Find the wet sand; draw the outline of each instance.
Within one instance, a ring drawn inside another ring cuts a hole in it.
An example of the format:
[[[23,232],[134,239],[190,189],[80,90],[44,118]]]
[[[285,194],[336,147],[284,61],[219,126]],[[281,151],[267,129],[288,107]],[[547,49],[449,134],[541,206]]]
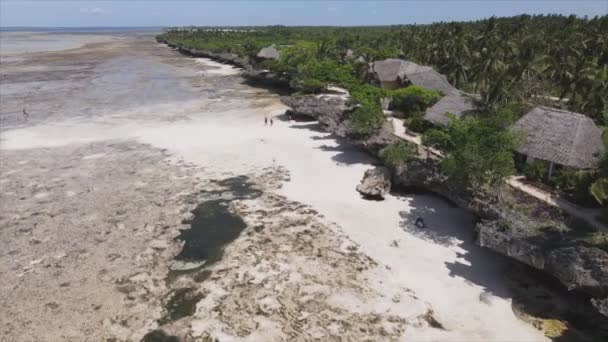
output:
[[[473,245],[471,239],[472,215],[428,195],[391,196],[384,202],[366,201],[354,190],[363,174],[376,161],[321,131],[315,123],[293,123],[276,118],[273,127],[263,125],[264,117],[277,115],[285,111],[275,94],[245,85],[234,68],[184,57],[145,36],[111,37],[66,50],[10,55],[1,70],[0,183],[3,192],[0,207],[0,259],[2,340],[138,340],[156,329],[189,341],[213,336],[223,340],[353,339],[360,340],[544,341],[543,333],[516,318],[511,309],[511,293],[505,284],[508,262]],[[199,227],[192,222],[211,225],[236,224],[240,230],[233,236],[216,238],[220,254],[212,264],[198,255],[184,252],[196,238],[179,230]],[[240,186],[256,190],[256,196],[240,196],[222,180],[238,177]],[[423,215],[430,228],[426,231],[415,230],[412,220]],[[25,119],[21,112],[25,106],[31,116]]]

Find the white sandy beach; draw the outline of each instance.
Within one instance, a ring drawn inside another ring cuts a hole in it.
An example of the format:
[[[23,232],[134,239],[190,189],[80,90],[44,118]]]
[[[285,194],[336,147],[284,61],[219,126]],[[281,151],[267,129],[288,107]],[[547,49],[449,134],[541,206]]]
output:
[[[402,197],[390,196],[381,202],[364,200],[355,189],[363,174],[375,162],[368,155],[336,140],[321,131],[315,123],[294,123],[275,118],[273,126],[264,126],[264,117],[280,115],[285,110],[276,97],[241,84],[242,90],[265,95],[261,100],[250,99],[239,102],[238,108],[218,110],[208,109],[213,100],[230,104],[229,94],[213,99],[193,99],[108,111],[94,117],[77,117],[55,122],[45,122],[1,132],[0,150],[8,151],[58,147],[116,140],[137,142],[166,150],[174,159],[202,167],[218,175],[235,175],[255,173],[267,167],[283,167],[288,170],[290,178],[277,193],[291,200],[309,205],[323,215],[328,222],[334,222],[340,231],[361,247],[361,251],[377,262],[378,266],[366,274],[371,287],[384,294],[376,303],[368,303],[357,309],[363,311],[387,311],[407,317],[417,316],[429,306],[445,329],[434,329],[427,326],[408,326],[400,339],[406,341],[545,341],[543,334],[530,325],[516,318],[511,308],[510,296],[504,282],[504,263],[502,259],[474,245],[472,239],[473,216],[434,196],[416,195]],[[197,62],[206,68],[199,70],[202,78],[238,77],[236,69],[199,58]],[[416,299],[394,301],[392,295],[408,288],[414,292]],[[418,231],[412,223],[418,215],[424,217],[428,227],[425,231]],[[347,306],[353,299],[346,296]]]

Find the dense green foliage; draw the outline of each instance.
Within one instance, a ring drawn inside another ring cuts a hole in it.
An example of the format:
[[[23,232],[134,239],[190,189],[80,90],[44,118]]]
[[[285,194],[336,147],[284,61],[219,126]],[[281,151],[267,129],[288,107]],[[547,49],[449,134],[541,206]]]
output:
[[[491,184],[495,185],[513,172],[512,150],[518,139],[507,127],[524,112],[526,106],[541,104],[562,107],[588,115],[601,125],[608,125],[608,16],[589,18],[523,15],[509,18],[492,18],[477,21],[378,27],[245,27],[228,29],[208,28],[168,31],[158,38],[180,46],[213,52],[232,53],[248,59],[254,66],[271,70],[289,79],[292,90],[301,93],[318,93],[333,85],[345,88],[351,93],[351,101],[358,106],[351,114],[352,133],[364,136],[372,134],[384,124],[384,117],[381,108],[381,98],[392,97],[392,106],[402,112],[409,129],[426,133],[424,140],[444,150],[448,156],[442,163],[443,169],[455,183],[475,187]],[[439,99],[439,94],[417,87],[388,91],[366,83],[367,63],[386,58],[400,58],[431,66],[446,76],[452,84],[463,91],[477,94],[479,109],[476,118],[453,119],[445,129],[433,129],[423,118],[423,111]],[[608,156],[604,156],[600,171],[586,173],[560,172],[554,182],[572,198],[593,197],[600,202],[608,202]],[[261,60],[255,57],[259,50],[273,44],[281,51],[279,60]],[[527,173],[531,178],[540,179],[544,171],[535,165],[528,167]]]
[[[592,206],[596,204],[596,202],[589,189],[597,178],[597,172],[567,170],[563,170],[556,173],[556,175],[548,182],[552,185],[558,187],[563,194],[571,201],[580,205],[587,206]]]
[[[603,136],[604,140],[605,150],[604,154],[600,158],[599,165],[596,176],[591,185],[589,189],[593,197],[601,204],[608,204],[608,129],[605,129]],[[608,215],[608,209],[607,212]]]
[[[385,117],[380,107],[373,105],[364,105],[359,107],[352,113],[351,117],[352,125],[352,129],[355,134],[363,135],[364,136],[369,135],[378,130],[382,126],[385,121]]]
[[[507,116],[497,112],[486,118],[475,118],[469,117],[461,119],[451,115],[449,125],[444,129],[432,129],[426,132],[423,140],[427,143],[439,147],[447,153],[441,164],[442,169],[447,175],[452,184],[476,190],[486,185],[493,186],[499,188],[507,177],[514,173],[514,162],[512,152],[519,141],[518,135],[514,132],[504,128],[509,124],[505,121]]]
[[[608,202],[608,177],[601,177],[603,178],[599,178],[592,183],[590,187],[590,192],[599,203],[602,204],[606,203],[607,200]]]
[[[425,89],[419,86],[413,85],[406,87],[391,91],[391,107],[401,113],[405,117],[423,116],[425,110],[440,100],[441,96],[438,92],[431,90]]]
[[[357,57],[363,57],[366,62],[392,57],[405,59],[432,66],[447,76],[451,83],[462,90],[481,94],[480,103],[488,108],[513,102],[531,101],[547,103],[550,95],[567,100],[560,103],[572,110],[588,114],[600,123],[608,116],[608,16],[587,19],[554,15],[544,16],[523,15],[509,18],[493,18],[470,22],[458,22],[417,25],[373,27],[256,27],[225,30],[206,28],[195,30],[173,30],[161,35],[161,39],[193,48],[217,52],[229,52],[253,59],[260,48],[274,44],[281,50],[281,61],[269,64],[270,69],[287,73],[298,80],[293,84],[303,91],[318,91],[321,84],[327,81],[338,83],[359,83],[367,64],[354,62],[346,53],[351,49]],[[302,65],[322,63],[324,71],[338,65],[346,68],[323,74]],[[345,78],[344,72],[348,67],[350,76]],[[299,75],[299,71],[305,71],[305,75]],[[335,64],[325,64],[327,60]]]
[[[399,165],[407,161],[412,158],[415,154],[415,147],[411,144],[401,141],[387,146],[380,151],[379,156],[385,165],[394,167]]]
[[[537,160],[526,163],[523,172],[527,179],[533,181],[543,181],[547,175],[548,171],[547,167],[545,162]]]
[[[441,93],[414,85],[387,92],[391,99],[391,109],[393,109],[396,116],[404,119],[404,123],[407,129],[421,133],[434,126],[431,123],[424,119],[424,115],[427,108],[431,106],[441,99]]]
[[[380,106],[381,99],[386,96],[386,91],[381,88],[372,85],[366,84],[362,84],[352,87],[350,90],[352,102],[355,104],[360,104],[364,106]]]

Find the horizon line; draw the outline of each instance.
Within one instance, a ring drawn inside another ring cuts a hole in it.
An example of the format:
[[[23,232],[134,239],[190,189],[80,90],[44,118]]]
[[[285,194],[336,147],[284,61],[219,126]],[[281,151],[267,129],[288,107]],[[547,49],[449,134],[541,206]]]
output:
[[[202,25],[192,24],[170,25],[156,25],[134,26],[115,25],[113,26],[4,26],[0,25],[0,30],[5,29],[111,29],[124,28],[133,29],[138,28],[142,29],[151,28],[173,28],[196,27],[215,27],[219,28],[226,27],[270,27],[274,26],[295,27],[372,27],[395,26],[430,25],[440,23],[463,23],[487,20],[493,17],[498,19],[505,18],[511,18],[521,16],[558,16],[567,17],[574,16],[580,19],[593,19],[608,16],[608,14],[600,15],[585,15],[549,13],[545,14],[535,14],[521,13],[516,15],[504,16],[496,16],[496,15],[474,19],[464,20],[445,20],[435,21],[428,23],[396,23],[360,25],[329,25],[307,24],[297,25],[275,24],[252,24]]]

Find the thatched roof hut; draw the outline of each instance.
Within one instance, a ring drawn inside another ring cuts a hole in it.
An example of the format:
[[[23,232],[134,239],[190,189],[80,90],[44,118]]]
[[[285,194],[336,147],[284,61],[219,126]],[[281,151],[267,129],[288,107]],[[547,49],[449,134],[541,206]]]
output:
[[[459,117],[461,117],[468,112],[472,111],[475,108],[472,99],[459,92],[454,91],[441,99],[435,104],[427,109],[424,117],[426,120],[435,124],[439,124],[443,125],[448,123],[448,118],[446,114],[449,113]]]
[[[413,62],[399,59],[386,59],[386,60],[369,63],[369,73],[371,80],[378,82],[383,86],[387,85],[392,86],[399,86],[413,84],[429,89],[438,91],[446,95],[457,90],[451,85],[450,85],[446,78],[431,67],[419,65]]]
[[[596,166],[597,156],[605,151],[601,136],[602,132],[589,117],[576,113],[542,106],[538,106],[526,114],[515,123],[514,129],[522,131],[525,139],[517,151],[524,155],[556,164],[578,169],[588,169]]]
[[[260,50],[256,56],[259,58],[264,59],[271,59],[275,60],[280,58],[280,53],[273,44],[272,46],[267,47],[260,49]]]

